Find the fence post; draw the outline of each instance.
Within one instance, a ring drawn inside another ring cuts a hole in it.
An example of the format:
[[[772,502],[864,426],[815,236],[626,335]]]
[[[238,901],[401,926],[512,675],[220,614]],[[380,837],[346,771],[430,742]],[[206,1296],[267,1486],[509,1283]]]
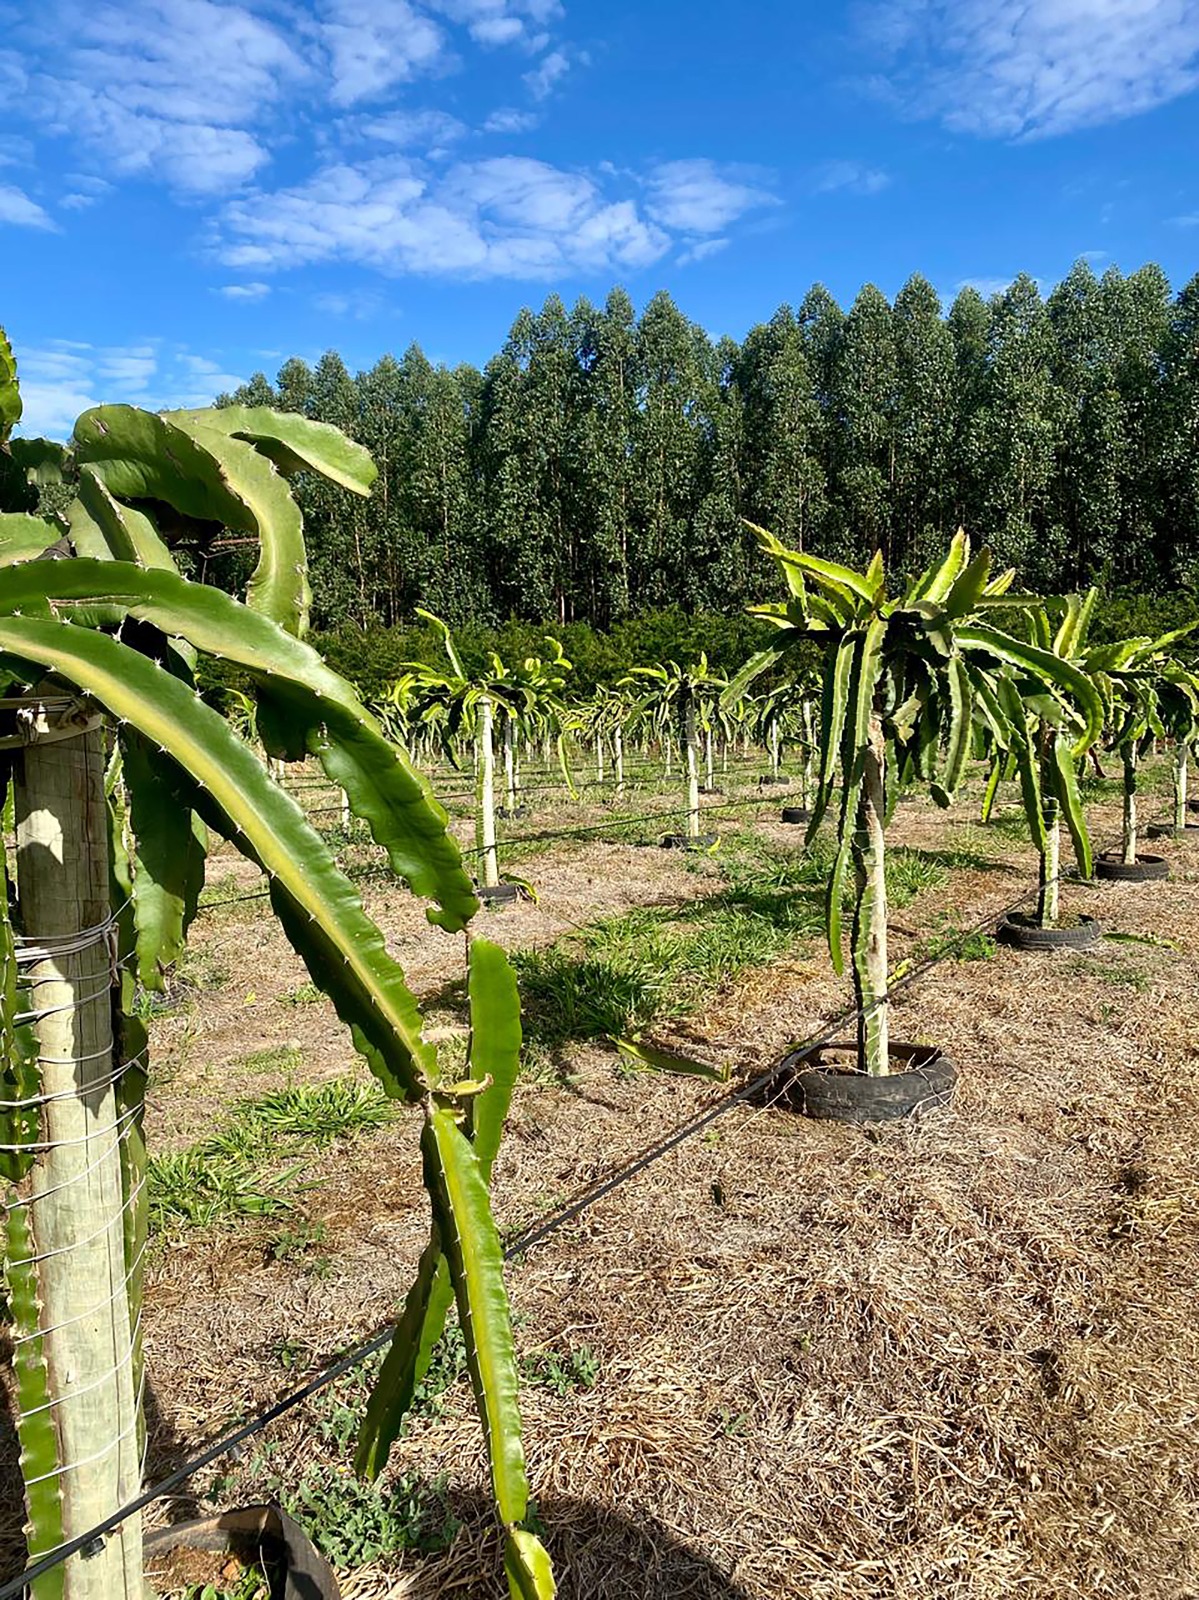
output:
[[[36,1137],[40,1148],[25,1188],[32,1266],[37,1275],[38,1326],[56,1442],[64,1541],[83,1533],[137,1494],[140,1482],[140,1396],[136,1394],[128,1286],[137,1263],[127,1261],[120,1145],[127,1133],[114,1074],[112,1015],[114,942],[110,934],[108,823],[104,787],[104,732],[100,716],[68,711],[65,720],[48,700],[23,712],[30,741],[16,759],[15,786],[17,897],[22,930],[16,956],[30,998],[39,1055],[42,1125]],[[140,1517],[136,1515],[35,1587],[35,1595],[60,1593],[68,1600],[140,1600],[144,1593]]]

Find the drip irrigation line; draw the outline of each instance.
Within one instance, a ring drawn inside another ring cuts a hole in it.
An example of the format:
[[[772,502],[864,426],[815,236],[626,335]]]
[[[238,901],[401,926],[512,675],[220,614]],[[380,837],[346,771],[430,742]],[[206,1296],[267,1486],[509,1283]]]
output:
[[[690,814],[690,807],[682,806],[607,821],[572,829],[510,835],[498,843],[508,846],[583,837],[592,833],[633,826],[638,823],[660,821]],[[701,817],[748,806],[762,806],[776,803],[793,797],[794,791],[787,789],[725,802],[700,808]],[[484,854],[489,847],[480,847],[461,851],[463,856]]]
[[[174,1491],[199,1471],[292,1410],[383,1349],[393,1339],[394,1323],[389,1322],[383,1329],[351,1348],[298,1388],[288,1392],[267,1409],[210,1442],[202,1450],[86,1532],[57,1547],[0,1587],[0,1600],[18,1600],[28,1586],[120,1525],[123,1521]],[[851,1005],[827,1020],[815,1034],[788,1049],[770,1068],[692,1116],[601,1180],[595,1182],[549,1218],[519,1235],[502,1253],[506,1262],[526,1253],[738,1105],[761,1093],[786,1071],[796,1056],[824,1048],[871,1014],[874,1009]],[[888,989],[886,1000],[947,960],[977,931],[1037,898],[1043,885],[1038,884],[1000,912],[989,911],[973,926],[955,935],[943,948],[912,967]],[[1072,881],[1065,872],[1059,871],[1053,883]]]

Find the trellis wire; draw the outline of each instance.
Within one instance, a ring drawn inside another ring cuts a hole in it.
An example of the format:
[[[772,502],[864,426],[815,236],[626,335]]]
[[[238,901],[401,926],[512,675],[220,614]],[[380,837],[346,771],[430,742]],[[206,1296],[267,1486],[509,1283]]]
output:
[[[344,1353],[303,1385],[286,1394],[262,1412],[217,1439],[85,1533],[47,1553],[0,1587],[0,1600],[17,1600],[24,1589],[57,1565],[90,1546],[132,1516],[168,1494],[237,1445],[260,1432],[384,1348],[394,1336],[394,1322]],[[592,1184],[543,1223],[526,1231],[504,1249],[504,1261],[510,1261],[542,1242],[729,1111],[766,1090],[795,1060],[836,1042],[851,1027],[869,1017],[875,1008],[845,1007],[806,1040],[791,1046],[773,1066],[674,1128],[607,1177]],[[1038,898],[1043,886],[1039,884],[1001,910],[988,912],[970,927],[955,934],[940,951],[916,963],[889,987],[885,1001],[946,961],[970,938]],[[1060,870],[1053,882],[1072,881],[1072,876]],[[1113,833],[1102,847],[1110,848],[1121,836]]]

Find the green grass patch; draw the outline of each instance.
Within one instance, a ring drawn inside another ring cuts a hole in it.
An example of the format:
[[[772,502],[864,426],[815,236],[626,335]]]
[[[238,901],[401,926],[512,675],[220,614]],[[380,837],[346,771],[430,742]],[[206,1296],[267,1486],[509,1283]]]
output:
[[[371,1081],[339,1077],[318,1085],[292,1085],[234,1107],[224,1125],[202,1142],[184,1151],[150,1158],[147,1170],[151,1228],[158,1233],[224,1224],[243,1217],[280,1215],[290,1210],[295,1182],[304,1164],[293,1159],[306,1151],[390,1124],[398,1116],[398,1107]]]

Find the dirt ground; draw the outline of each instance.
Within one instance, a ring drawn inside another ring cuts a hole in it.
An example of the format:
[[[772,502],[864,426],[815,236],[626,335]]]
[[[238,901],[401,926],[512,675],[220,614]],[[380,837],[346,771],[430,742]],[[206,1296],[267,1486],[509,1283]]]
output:
[[[511,1265],[509,1278],[520,1349],[587,1356],[589,1385],[527,1384],[522,1402],[534,1495],[563,1596],[578,1600],[1084,1600],[1182,1600],[1199,1595],[1199,1307],[1195,1293],[1199,1120],[1199,835],[1159,846],[1173,864],[1169,883],[1068,887],[1065,902],[1123,937],[1082,954],[992,951],[986,960],[945,960],[895,996],[893,1034],[943,1046],[961,1070],[954,1106],[917,1122],[861,1131],[801,1119],[781,1104],[738,1106]],[[322,1232],[323,1273],[267,1250],[277,1218],[179,1234],[155,1247],[146,1298],[153,1475],[395,1315],[428,1227],[411,1122],[404,1122],[312,1156],[301,1210]],[[207,977],[187,1008],[154,1022],[157,1073],[147,1129],[156,1152],[196,1143],[231,1101],[279,1086],[264,1052],[291,1046],[288,1073],[306,1082],[363,1071],[326,1006],[281,1004],[306,978],[260,902],[211,911],[195,924],[191,970]],[[495,1171],[495,1210],[507,1236],[552,1211],[727,1090],[620,1071],[610,1047],[580,1043],[559,1078],[521,1085]],[[389,1471],[436,1485],[460,1525],[447,1548],[394,1554],[345,1575],[348,1600],[502,1597],[477,1422],[462,1380],[407,1428]],[[711,894],[720,866],[629,843],[559,842],[515,868],[537,883],[540,901],[487,915],[486,932],[512,949],[548,944],[599,916]],[[746,1074],[760,1070],[847,1000],[815,938],[712,993],[693,1014],[654,1033]],[[1029,889],[1034,857],[1007,833],[914,802],[900,807],[890,840],[943,855],[947,878],[892,914],[892,963],[901,963],[937,931],[983,925]],[[194,1487],[220,1504],[242,1504],[322,1462],[344,1469],[350,1452],[315,1402]],[[461,942],[429,927],[412,897],[371,877],[362,890],[419,997],[436,996],[461,970]],[[799,846],[768,808],[722,815],[722,831],[756,818],[763,839]],[[254,879],[226,851],[214,857],[209,881]],[[1117,826],[1111,799],[1089,808],[1097,839]]]

